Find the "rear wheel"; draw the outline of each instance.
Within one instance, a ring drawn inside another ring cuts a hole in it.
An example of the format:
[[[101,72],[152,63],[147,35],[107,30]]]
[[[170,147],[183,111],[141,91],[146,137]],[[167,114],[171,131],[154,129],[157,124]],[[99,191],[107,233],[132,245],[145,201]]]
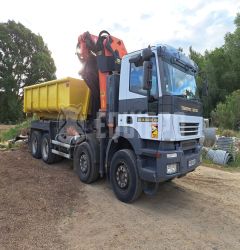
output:
[[[48,164],[51,164],[57,161],[59,161],[60,157],[57,155],[52,153],[51,140],[49,134],[44,134],[42,138],[41,147],[42,160]]]
[[[42,155],[41,152],[41,133],[38,131],[32,131],[30,139],[30,147],[31,153],[34,158],[40,159]]]
[[[74,169],[82,182],[87,183],[91,183],[97,180],[99,176],[99,171],[98,167],[93,161],[93,156],[90,145],[86,142],[84,142],[78,146],[74,154]]]
[[[114,192],[117,198],[121,201],[128,203],[132,202],[140,196],[142,192],[142,183],[139,177],[137,169],[136,157],[133,151],[128,149],[124,149],[116,152],[113,157],[110,167],[110,181]]]

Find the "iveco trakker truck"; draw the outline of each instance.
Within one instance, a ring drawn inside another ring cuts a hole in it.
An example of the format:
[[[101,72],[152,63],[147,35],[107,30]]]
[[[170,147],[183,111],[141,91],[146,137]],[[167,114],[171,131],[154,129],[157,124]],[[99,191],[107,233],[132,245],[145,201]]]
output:
[[[131,53],[127,53],[123,41],[110,35],[107,31],[102,31],[97,37],[86,32],[79,36],[77,46],[77,54],[82,66],[80,73],[82,80],[67,78],[34,85],[24,89],[24,109],[26,113],[35,113],[39,119],[31,123],[30,146],[32,155],[36,158],[41,158],[45,162],[49,164],[64,158],[72,159],[74,168],[81,181],[85,183],[92,183],[100,177],[106,176],[109,180],[116,197],[123,202],[131,202],[138,198],[143,191],[148,194],[156,191],[159,183],[181,177],[194,170],[199,165],[201,148],[200,139],[203,135],[203,127],[202,106],[197,96],[197,90],[195,78],[197,67],[194,62],[178,50],[166,45],[158,45],[145,48]]]

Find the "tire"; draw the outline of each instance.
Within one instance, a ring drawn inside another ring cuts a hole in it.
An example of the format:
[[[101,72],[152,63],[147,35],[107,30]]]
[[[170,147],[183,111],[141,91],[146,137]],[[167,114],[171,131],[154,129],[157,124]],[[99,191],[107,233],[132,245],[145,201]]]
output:
[[[90,145],[86,142],[84,142],[78,146],[75,151],[74,156],[74,161],[73,163],[75,172],[76,172],[82,182],[89,184],[97,180],[99,176],[99,168],[93,161],[93,154]]]
[[[52,153],[51,151],[52,147],[51,144],[51,140],[49,134],[44,134],[42,138],[41,145],[41,149],[42,159],[45,163],[50,164],[51,164],[58,161],[60,157],[57,155]]]
[[[39,159],[42,157],[41,150],[41,133],[38,131],[33,131],[31,132],[30,143],[30,149],[31,153],[34,158]]]
[[[137,169],[136,157],[133,151],[128,149],[124,149],[116,152],[113,157],[110,166],[110,180],[112,188],[117,198],[121,201],[126,203],[130,203],[134,201],[139,198],[142,192],[142,182],[139,177]]]

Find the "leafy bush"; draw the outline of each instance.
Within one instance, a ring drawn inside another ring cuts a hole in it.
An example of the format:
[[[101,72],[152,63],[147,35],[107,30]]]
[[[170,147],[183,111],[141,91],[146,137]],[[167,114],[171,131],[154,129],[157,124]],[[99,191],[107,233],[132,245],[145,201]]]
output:
[[[221,136],[230,137],[240,137],[240,133],[236,131],[228,129],[224,129],[218,128],[216,133]]]
[[[223,103],[219,103],[216,108],[215,111],[213,111],[211,115],[214,123],[218,127],[226,129],[239,130],[240,126],[240,90],[236,90],[238,91],[234,91],[231,95],[227,96],[226,101]]]

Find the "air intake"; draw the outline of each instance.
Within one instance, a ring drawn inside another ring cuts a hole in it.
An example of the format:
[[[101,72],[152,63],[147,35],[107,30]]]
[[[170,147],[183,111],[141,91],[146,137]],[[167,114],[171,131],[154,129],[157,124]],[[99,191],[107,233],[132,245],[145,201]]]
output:
[[[181,136],[188,136],[197,135],[198,133],[199,127],[199,123],[179,123],[180,132]]]

